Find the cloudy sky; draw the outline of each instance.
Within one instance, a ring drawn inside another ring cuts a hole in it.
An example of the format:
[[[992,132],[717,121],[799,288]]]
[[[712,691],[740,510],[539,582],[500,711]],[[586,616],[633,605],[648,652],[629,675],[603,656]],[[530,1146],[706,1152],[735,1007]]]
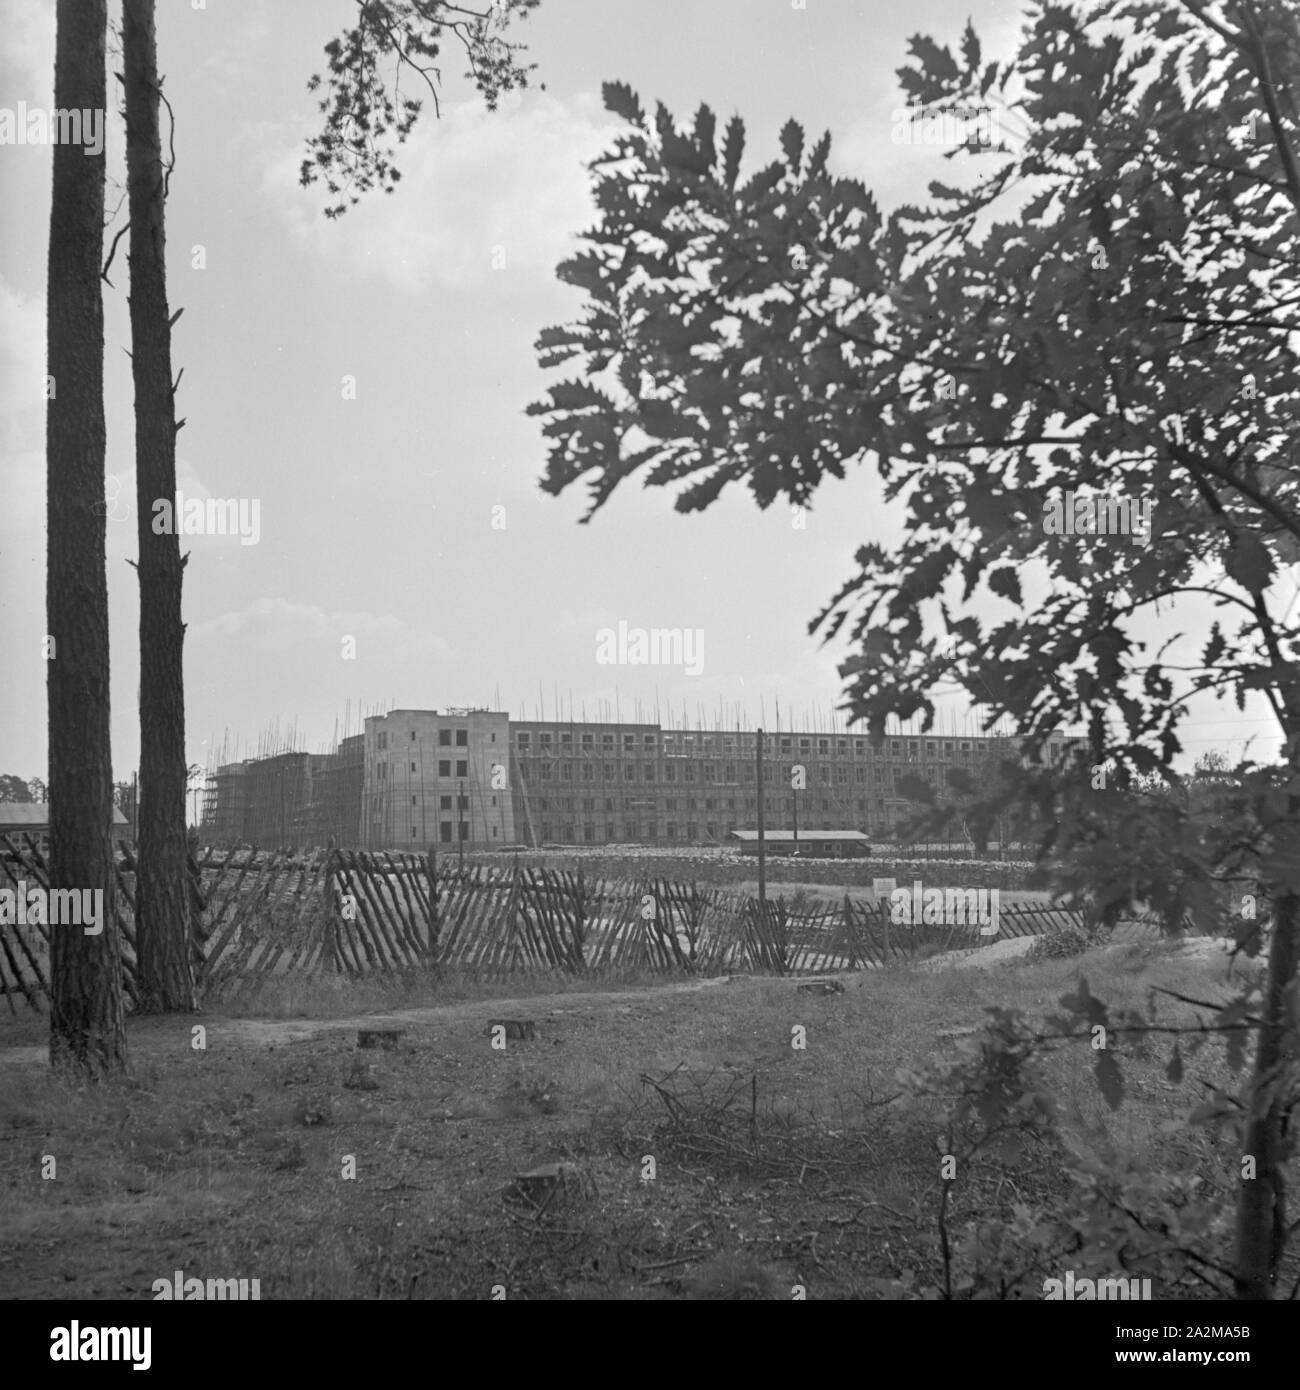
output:
[[[844,649],[808,638],[806,624],[848,575],[857,544],[891,538],[891,518],[868,467],[822,485],[803,531],[780,506],[759,514],[746,491],[727,494],[705,514],[675,514],[670,492],[627,487],[586,527],[582,491],[554,500],[538,490],[546,459],[538,422],[523,411],[547,386],[532,349],[540,328],[571,318],[579,299],[553,272],[592,217],[585,163],[608,145],[615,124],[600,104],[601,82],[619,79],[684,119],[701,103],[746,118],[752,153],[766,161],[788,116],[834,137],[832,164],[863,179],[887,207],[916,196],[945,166],[935,152],[892,145],[889,114],[901,101],[894,75],[916,30],[952,43],[971,14],[989,58],[1007,50],[1021,22],[1012,0],[806,0],[547,0],[520,30],[544,84],[487,114],[451,57],[444,68],[443,119],[422,122],[400,157],[402,184],[330,223],[321,191],[299,189],[296,174],[318,113],[305,83],[355,7],[345,0],[159,0],[160,63],[177,120],[168,243],[175,365],[181,368],[180,490],[188,497],[257,499],[260,539],[188,537],[186,675],[190,761],[249,752],[270,723],[298,729],[298,747],[324,747],[348,707],[434,707],[472,703],[552,718],[557,700],[593,717],[616,702],[624,715],[741,708],[752,719],[836,704]],[[0,772],[45,775],[43,306],[50,174],[48,147],[0,148],[0,637]],[[134,487],[125,256],[119,252],[107,301],[109,548],[115,773],[128,778],[138,759]],[[52,103],[53,5],[9,0],[0,52],[0,105]],[[598,665],[596,633],[618,624],[703,630],[704,669]],[[1264,709],[1205,705],[1188,731],[1190,751],[1271,754],[1277,745]],[[121,194],[122,133],[109,126],[110,207]],[[961,727],[962,704],[951,702],[943,727]]]

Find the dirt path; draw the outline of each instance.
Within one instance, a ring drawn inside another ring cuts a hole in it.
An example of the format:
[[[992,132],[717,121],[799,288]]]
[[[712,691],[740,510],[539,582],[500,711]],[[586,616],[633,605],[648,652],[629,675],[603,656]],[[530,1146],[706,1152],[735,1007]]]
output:
[[[266,1019],[224,1018],[221,1014],[142,1019],[128,1024],[131,1050],[145,1056],[174,1048],[176,1035],[186,1033],[197,1022],[204,1023],[213,1042],[254,1047],[271,1047],[364,1028],[413,1027],[464,1020],[561,1015],[585,1011],[593,1006],[635,1008],[641,1000],[675,994],[694,993],[728,984],[731,979],[777,983],[778,978],[725,976],[681,983],[672,983],[635,990],[573,993],[471,1001],[327,1019]],[[44,1045],[0,1047],[0,1067],[47,1064],[48,1047]],[[797,982],[806,983],[810,977],[799,976]]]
[[[331,1019],[273,1020],[239,1019],[223,1020],[220,1025],[223,1039],[260,1047],[304,1040],[336,1031],[350,1031],[362,1028],[417,1026],[467,1019],[540,1015],[554,1016],[583,1011],[591,1005],[634,1006],[642,998],[696,992],[728,983],[729,976],[704,980],[655,986],[633,992],[619,991],[527,996],[522,998],[471,1001]],[[565,1007],[553,1007],[555,1000],[564,1000]]]

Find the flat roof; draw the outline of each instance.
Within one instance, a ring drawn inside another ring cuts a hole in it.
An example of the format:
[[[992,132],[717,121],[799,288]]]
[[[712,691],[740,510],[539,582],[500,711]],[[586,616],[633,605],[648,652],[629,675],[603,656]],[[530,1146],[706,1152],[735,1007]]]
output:
[[[0,826],[47,827],[49,822],[49,807],[47,803],[16,802],[0,802]],[[112,825],[125,825],[129,823],[120,809],[114,806]]]
[[[802,829],[796,833],[789,830],[765,830],[763,837],[765,841],[801,842],[807,840],[853,842],[869,843],[869,837],[861,831]],[[730,837],[746,842],[757,842],[759,833],[755,830],[735,830],[728,833]]]

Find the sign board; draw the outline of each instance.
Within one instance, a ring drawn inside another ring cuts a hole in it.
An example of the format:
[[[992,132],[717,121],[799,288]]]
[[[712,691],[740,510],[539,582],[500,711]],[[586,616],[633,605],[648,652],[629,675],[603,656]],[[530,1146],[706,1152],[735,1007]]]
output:
[[[872,883],[873,892],[878,898],[886,897],[896,890],[896,880],[892,878],[873,878]]]

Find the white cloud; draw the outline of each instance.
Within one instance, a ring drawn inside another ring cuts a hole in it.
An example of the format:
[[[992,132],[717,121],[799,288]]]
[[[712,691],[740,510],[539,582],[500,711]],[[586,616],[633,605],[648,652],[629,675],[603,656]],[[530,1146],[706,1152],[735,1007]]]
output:
[[[45,345],[44,305],[37,300],[23,296],[0,277],[0,469],[4,478],[4,505],[0,507],[0,527],[2,531],[35,537],[43,533],[45,506],[44,430],[45,404],[43,393]]]
[[[504,257],[504,270],[551,273],[555,264],[571,251],[573,235],[595,220],[585,164],[609,145],[616,126],[591,95],[566,103],[541,93],[515,94],[491,114],[479,101],[444,107],[442,120],[423,119],[395,160],[403,175],[392,197],[372,192],[336,222],[322,217],[325,195],[320,188],[296,189],[301,146],[278,156],[264,171],[264,188],[283,204],[284,214],[302,244],[330,263],[387,279],[404,292],[422,292],[435,282],[452,287],[479,286],[494,276],[494,257]]]
[[[30,105],[49,106],[52,100],[55,46],[55,20],[52,6],[36,4],[6,6],[3,40],[0,44],[0,70],[5,74],[4,89],[13,95],[7,99],[11,106],[20,98]]]
[[[45,406],[43,391],[45,352],[45,311],[42,301],[21,294],[0,277],[0,454],[29,448],[41,437]]]
[[[318,606],[277,598],[261,598],[238,610],[232,610],[189,627],[187,643],[237,643],[245,650],[288,654],[327,643],[332,656],[337,658],[344,636],[356,638],[358,661],[417,658],[450,661],[455,654],[449,643],[431,632],[417,632],[397,616],[342,610],[330,612]]]

